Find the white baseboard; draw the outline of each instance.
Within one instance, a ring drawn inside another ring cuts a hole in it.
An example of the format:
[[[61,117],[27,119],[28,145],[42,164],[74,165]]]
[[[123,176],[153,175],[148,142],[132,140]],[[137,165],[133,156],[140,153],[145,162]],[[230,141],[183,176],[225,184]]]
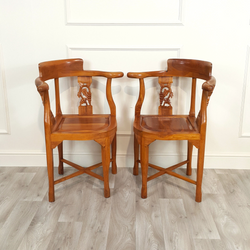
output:
[[[44,152],[0,152],[0,167],[29,167],[46,166],[46,156]],[[217,155],[213,154],[206,154],[205,159],[205,168],[210,169],[210,168],[217,169],[250,169],[250,155],[230,154]],[[94,164],[101,161],[101,153],[87,154],[69,154],[65,153],[64,158],[75,162],[80,165],[87,166]],[[170,166],[186,159],[186,155],[167,155],[151,154],[149,161],[154,164],[164,167]],[[125,154],[117,153],[117,167],[133,167],[133,154]],[[194,168],[196,167],[197,157],[198,156],[194,155],[192,164]],[[58,163],[57,155],[55,152],[54,157],[54,163],[56,167]]]

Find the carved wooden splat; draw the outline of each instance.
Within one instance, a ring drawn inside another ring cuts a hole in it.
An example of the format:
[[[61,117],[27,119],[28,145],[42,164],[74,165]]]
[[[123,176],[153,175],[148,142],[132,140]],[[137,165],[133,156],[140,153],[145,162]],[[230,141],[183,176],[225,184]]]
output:
[[[80,103],[79,106],[78,111],[80,115],[92,114],[91,95],[90,84],[91,86],[92,81],[92,77],[78,77],[78,82],[80,87],[77,95],[80,99]]]
[[[173,77],[159,77],[159,83],[161,87],[159,96],[160,98],[160,105],[158,111],[159,115],[172,115],[172,110],[171,99],[173,96],[173,94],[171,86],[173,81]]]

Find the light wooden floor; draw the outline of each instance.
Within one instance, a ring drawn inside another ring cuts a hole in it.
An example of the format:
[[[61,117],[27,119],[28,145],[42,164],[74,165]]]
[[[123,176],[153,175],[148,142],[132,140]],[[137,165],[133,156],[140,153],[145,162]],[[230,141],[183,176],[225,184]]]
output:
[[[46,168],[0,168],[0,249],[6,250],[45,249],[57,250],[55,249],[118,250],[174,249],[181,250],[208,249],[221,250],[250,249],[250,171],[242,170],[205,170],[203,188],[203,202],[198,204],[194,200],[195,186],[178,179],[165,175],[151,181],[148,186],[148,199],[140,199],[141,176],[132,176],[132,169],[118,168],[118,175],[110,175],[111,197],[106,200],[103,196],[103,183],[89,176],[80,176],[56,186],[56,201],[52,203],[47,202],[47,177]],[[72,172],[70,168],[66,168],[66,172]],[[184,168],[177,171],[184,173]]]

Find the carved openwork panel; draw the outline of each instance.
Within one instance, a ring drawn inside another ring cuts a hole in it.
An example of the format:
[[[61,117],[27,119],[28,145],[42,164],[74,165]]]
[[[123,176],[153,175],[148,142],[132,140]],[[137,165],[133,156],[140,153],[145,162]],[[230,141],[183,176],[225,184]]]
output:
[[[173,82],[173,77],[159,77],[159,83],[161,87],[159,96],[160,100],[160,105],[158,111],[159,115],[172,115],[172,110],[171,99],[173,96],[173,94],[171,86]]]
[[[80,98],[79,110],[79,114],[81,115],[88,114],[92,114],[91,96],[91,93],[90,86],[92,82],[92,78],[90,77],[78,77],[79,89],[77,96]]]

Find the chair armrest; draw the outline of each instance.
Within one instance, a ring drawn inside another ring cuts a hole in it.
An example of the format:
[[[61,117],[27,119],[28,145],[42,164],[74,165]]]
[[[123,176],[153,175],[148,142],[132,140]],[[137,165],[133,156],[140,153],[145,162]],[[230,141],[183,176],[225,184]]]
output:
[[[53,114],[50,108],[50,106],[49,91],[48,93],[49,88],[48,84],[46,82],[42,81],[40,77],[39,77],[35,79],[35,84],[40,95],[44,106],[44,118],[45,128],[45,133],[47,133],[46,131],[50,131],[48,132],[51,133],[52,128],[55,122],[55,119]]]
[[[123,77],[124,73],[122,72],[109,72],[101,71],[87,70],[83,70],[85,71],[80,71],[74,72],[74,75],[77,76],[94,76],[98,77],[98,76],[102,77],[111,78],[118,78]]]
[[[209,80],[203,83],[202,88],[203,90],[202,94],[201,107],[198,115],[196,121],[198,127],[200,132],[203,130],[204,131],[206,130],[207,112],[207,107],[209,103],[210,97],[212,94],[216,83],[216,79],[212,76]]]
[[[209,80],[203,83],[202,88],[204,90],[212,93],[216,84],[216,79],[212,76]]]
[[[148,77],[152,77],[167,76],[166,71],[150,71],[148,72],[129,72],[127,73],[127,77],[132,78],[139,78],[139,79]]]
[[[44,92],[49,90],[49,87],[47,83],[43,81],[42,81],[40,77],[38,77],[37,79],[36,77],[35,84],[39,93]]]

